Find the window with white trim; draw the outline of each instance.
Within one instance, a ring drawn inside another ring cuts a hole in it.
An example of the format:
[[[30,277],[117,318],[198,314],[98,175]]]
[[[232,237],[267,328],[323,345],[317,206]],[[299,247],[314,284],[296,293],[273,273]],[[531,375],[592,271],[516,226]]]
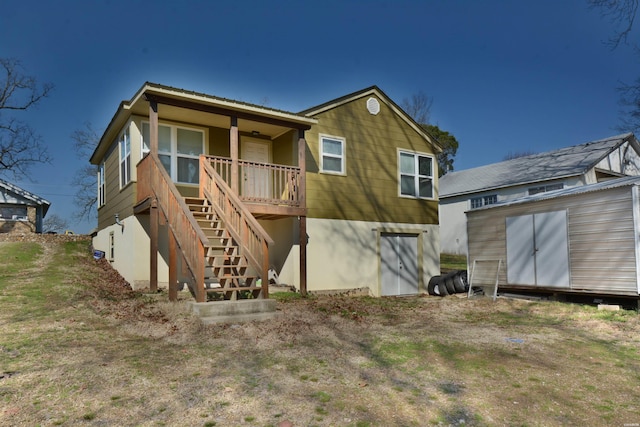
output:
[[[204,153],[204,132],[201,130],[171,125],[158,124],[158,155],[159,159],[174,182],[193,184],[199,184],[199,156]],[[150,126],[148,122],[142,122],[142,132],[141,151],[143,155],[149,151],[150,143]]]
[[[493,194],[495,195],[490,195],[472,198],[470,200],[472,210],[473,208],[477,208],[488,205],[495,204],[497,203],[497,195]]]
[[[434,157],[405,151],[399,151],[399,179],[400,195],[405,197],[424,198],[430,199],[434,197],[433,167]]]
[[[325,173],[340,174],[345,175],[345,138],[326,135],[320,135],[320,155],[321,161],[320,170]]]
[[[122,188],[128,184],[131,180],[131,150],[129,128],[128,126],[122,133],[119,137],[120,167],[120,187]]]
[[[106,187],[105,182],[105,165],[103,161],[99,166],[98,174],[97,178],[98,190],[98,207],[104,206],[105,202],[105,191]]]

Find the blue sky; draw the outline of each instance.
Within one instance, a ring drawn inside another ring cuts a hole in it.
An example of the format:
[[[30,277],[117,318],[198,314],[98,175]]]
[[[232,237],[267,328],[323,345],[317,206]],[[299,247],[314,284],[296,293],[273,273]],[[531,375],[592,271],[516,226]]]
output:
[[[586,0],[378,1],[221,1],[65,0],[51,1],[5,0],[0,3],[0,56],[20,59],[28,74],[55,85],[55,91],[34,110],[21,117],[35,128],[54,155],[53,164],[34,167],[32,177],[17,184],[53,202],[50,211],[70,220],[74,208],[70,181],[74,171],[83,165],[73,152],[70,135],[87,121],[102,132],[122,100],[129,99],[147,81],[297,112],[375,84],[398,103],[419,91],[433,97],[431,122],[452,133],[461,144],[453,167],[460,170],[500,161],[510,152],[545,151],[619,134],[620,110],[617,87],[638,77],[638,59],[626,45],[612,52],[604,43],[613,32],[612,24],[589,7]],[[95,224],[71,224],[75,232],[88,232]]]

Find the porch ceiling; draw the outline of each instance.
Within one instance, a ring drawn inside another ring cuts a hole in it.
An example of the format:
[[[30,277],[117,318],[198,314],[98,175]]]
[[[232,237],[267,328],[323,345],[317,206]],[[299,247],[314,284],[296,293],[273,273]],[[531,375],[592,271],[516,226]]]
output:
[[[161,121],[165,120],[188,124],[194,124],[202,126],[208,126],[229,129],[231,125],[231,120],[229,116],[184,108],[170,105],[158,104],[158,113]],[[239,119],[238,122],[239,131],[244,132],[251,133],[255,131],[259,132],[261,136],[275,137],[281,135],[292,128],[274,124],[244,119]],[[149,112],[148,103],[139,102],[132,109],[132,114],[139,115],[144,117],[148,116]]]

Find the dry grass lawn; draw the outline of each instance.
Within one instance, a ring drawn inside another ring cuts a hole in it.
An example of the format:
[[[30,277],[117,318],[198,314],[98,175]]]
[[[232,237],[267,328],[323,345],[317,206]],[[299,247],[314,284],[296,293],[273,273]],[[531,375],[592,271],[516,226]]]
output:
[[[635,311],[599,312],[595,308],[569,304],[501,299],[495,302],[454,297],[374,298],[326,296],[301,299],[292,294],[282,294],[277,305],[283,315],[269,322],[203,327],[184,310],[184,303],[169,304],[165,294],[151,295],[127,291],[104,263],[94,261],[85,242],[54,242],[48,243],[0,243],[0,426],[54,426],[423,426],[436,425],[493,426],[622,426],[640,424],[640,319]]]

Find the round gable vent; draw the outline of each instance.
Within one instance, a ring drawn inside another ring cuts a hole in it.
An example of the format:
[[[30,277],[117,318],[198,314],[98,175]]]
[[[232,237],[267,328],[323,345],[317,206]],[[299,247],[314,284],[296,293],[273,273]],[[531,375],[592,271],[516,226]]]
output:
[[[366,106],[367,104],[367,109],[371,115],[377,115],[380,111],[380,105],[378,100],[372,97],[367,100]]]

